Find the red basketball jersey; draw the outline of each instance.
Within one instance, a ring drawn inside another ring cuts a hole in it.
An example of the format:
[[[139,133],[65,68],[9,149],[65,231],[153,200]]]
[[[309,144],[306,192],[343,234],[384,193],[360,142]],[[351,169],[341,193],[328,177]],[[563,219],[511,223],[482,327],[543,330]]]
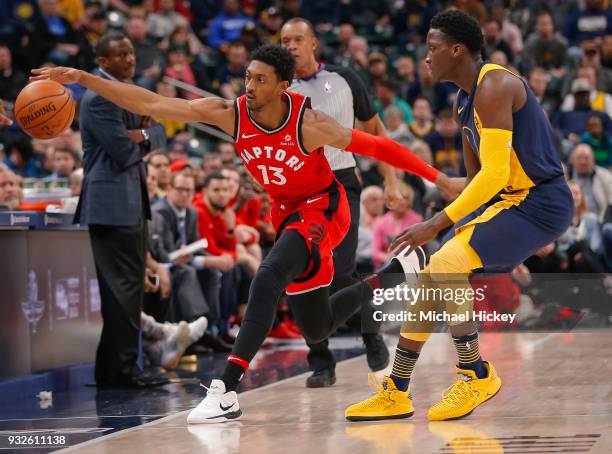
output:
[[[309,98],[300,94],[288,91],[283,93],[289,108],[287,117],[281,126],[273,130],[267,130],[253,120],[246,105],[246,96],[241,96],[235,101],[236,115],[236,151],[253,177],[263,186],[277,204],[283,203],[295,205],[311,196],[325,191],[335,179],[322,148],[310,153],[302,145],[301,125],[305,109],[311,106]]]

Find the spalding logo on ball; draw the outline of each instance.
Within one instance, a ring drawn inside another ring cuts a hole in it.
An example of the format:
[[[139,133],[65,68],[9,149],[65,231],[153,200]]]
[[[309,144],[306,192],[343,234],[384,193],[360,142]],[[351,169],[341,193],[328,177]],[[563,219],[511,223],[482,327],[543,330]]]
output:
[[[14,115],[19,126],[31,136],[40,139],[51,139],[56,137],[69,127],[73,120],[75,113],[75,104],[68,89],[61,84],[50,80],[41,80],[30,83],[22,89],[17,98],[14,107]]]

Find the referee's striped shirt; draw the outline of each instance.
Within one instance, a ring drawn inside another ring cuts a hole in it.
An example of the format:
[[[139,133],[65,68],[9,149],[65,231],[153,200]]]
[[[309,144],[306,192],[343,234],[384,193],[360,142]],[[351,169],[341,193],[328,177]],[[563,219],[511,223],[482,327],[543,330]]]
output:
[[[353,128],[356,120],[367,121],[374,117],[377,113],[363,82],[357,74],[349,68],[333,65],[321,64],[316,74],[304,79],[294,79],[289,90],[311,97],[312,108],[323,112],[335,119],[344,127]],[[333,171],[355,167],[356,162],[352,153],[344,151],[325,145],[325,154]]]

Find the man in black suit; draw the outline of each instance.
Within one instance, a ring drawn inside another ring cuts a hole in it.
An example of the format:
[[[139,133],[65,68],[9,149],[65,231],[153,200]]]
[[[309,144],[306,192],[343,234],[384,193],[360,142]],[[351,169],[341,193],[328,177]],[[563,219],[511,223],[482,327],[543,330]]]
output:
[[[214,322],[220,318],[219,295],[220,275],[219,271],[229,271],[234,264],[229,257],[205,255],[203,250],[191,255],[185,255],[175,260],[171,271],[174,291],[173,300],[175,307],[177,320],[192,321],[203,315]],[[169,191],[166,198],[161,200],[153,206],[154,214],[160,215],[163,220],[162,247],[166,253],[172,252],[200,239],[198,232],[198,215],[196,210],[192,205],[192,201],[195,191],[195,180],[193,174],[186,171],[172,174]],[[208,335],[204,343],[218,350],[225,350],[229,347],[214,336]],[[200,284],[194,286],[194,282]]]
[[[79,117],[84,153],[84,179],[74,222],[88,225],[102,302],[103,329],[97,351],[95,374],[97,386],[114,386],[121,385],[152,386],[164,383],[167,379],[143,370],[139,360],[139,336],[145,274],[146,234],[146,219],[151,217],[146,185],[146,170],[141,157],[149,150],[162,147],[166,140],[164,128],[151,120],[124,110],[89,89],[82,98]],[[135,65],[133,49],[129,40],[120,34],[108,34],[101,39],[96,50],[100,76],[125,82],[133,77]]]

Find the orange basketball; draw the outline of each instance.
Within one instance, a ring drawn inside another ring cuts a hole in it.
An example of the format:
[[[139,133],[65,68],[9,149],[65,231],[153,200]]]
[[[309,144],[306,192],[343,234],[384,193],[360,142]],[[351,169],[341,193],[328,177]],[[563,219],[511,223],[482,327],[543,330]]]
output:
[[[41,80],[30,83],[22,89],[17,98],[14,107],[14,115],[19,126],[31,136],[40,139],[51,139],[58,136],[72,123],[75,112],[75,104],[68,89],[61,84],[50,80]]]

